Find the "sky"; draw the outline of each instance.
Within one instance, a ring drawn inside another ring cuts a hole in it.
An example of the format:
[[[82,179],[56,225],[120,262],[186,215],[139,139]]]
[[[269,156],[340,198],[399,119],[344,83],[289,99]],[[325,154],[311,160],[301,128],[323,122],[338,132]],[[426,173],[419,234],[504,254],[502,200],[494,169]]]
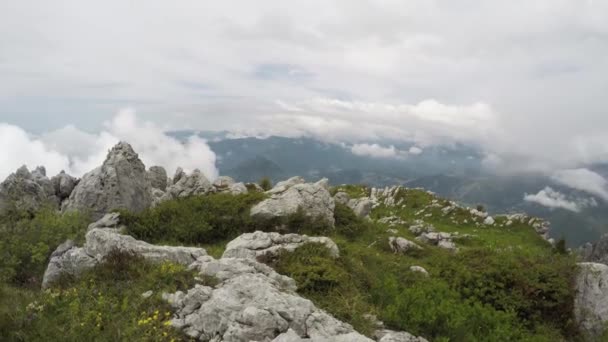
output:
[[[485,166],[500,171],[530,171],[583,170],[590,163],[608,162],[608,57],[608,0],[463,0],[209,1],[57,1],[0,0],[0,121],[5,129],[3,150],[25,141],[24,150],[57,156],[57,168],[68,158],[77,174],[88,165],[82,155],[98,155],[111,140],[140,136],[117,128],[112,124],[129,116],[133,129],[154,127],[152,132],[174,129],[223,130],[291,136],[307,135],[328,141],[354,144],[353,152],[402,157],[403,153],[381,143],[385,139],[414,141],[419,148],[439,143],[462,142],[479,146],[486,152]],[[152,160],[175,165],[193,150],[176,152],[182,159],[172,160],[146,152]],[[65,135],[88,138],[89,144],[57,143]],[[213,174],[214,153],[207,153],[202,168]],[[197,140],[194,144],[206,152],[205,143]]]

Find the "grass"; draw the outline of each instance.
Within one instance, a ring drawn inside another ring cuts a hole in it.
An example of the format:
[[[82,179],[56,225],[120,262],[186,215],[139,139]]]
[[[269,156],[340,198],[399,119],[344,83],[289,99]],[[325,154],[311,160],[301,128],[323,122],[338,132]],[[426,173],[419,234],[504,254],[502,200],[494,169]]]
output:
[[[297,281],[299,293],[338,318],[351,324],[359,331],[371,337],[376,327],[367,317],[370,313],[384,321],[388,328],[407,331],[434,341],[579,341],[580,335],[573,323],[572,310],[574,292],[572,283],[576,270],[574,258],[553,248],[524,223],[501,228],[504,218],[497,218],[497,226],[476,225],[469,211],[457,208],[448,216],[440,210],[450,202],[421,190],[407,189],[396,194],[396,207],[378,206],[372,211],[370,221],[358,218],[346,206],[337,204],[335,211],[336,225],[334,229],[299,212],[285,219],[272,221],[250,218],[249,211],[252,206],[265,198],[265,194],[236,195],[220,194],[169,201],[138,214],[123,212],[123,220],[130,235],[150,242],[202,246],[214,257],[220,257],[229,241],[242,233],[257,230],[273,230],[330,236],[340,247],[340,258],[332,260],[324,246],[312,244],[264,261]],[[14,213],[9,217],[0,217],[1,250],[4,259],[0,260],[0,338],[9,341],[64,340],[134,340],[157,341],[185,340],[184,336],[164,325],[172,310],[159,298],[162,293],[192,287],[193,274],[181,266],[169,264],[153,265],[132,255],[115,255],[78,279],[64,279],[47,292],[36,291],[50,252],[66,238],[81,238],[86,226],[85,216],[64,216],[43,211],[34,215]],[[408,230],[409,224],[421,218],[439,231],[473,235],[470,239],[456,241],[460,251],[454,254],[440,248],[422,244],[424,250],[394,254],[387,243],[390,236],[399,236],[412,240],[416,237]],[[334,188],[331,192],[346,191],[353,198],[369,195],[369,187],[351,185]],[[393,226],[374,221],[385,216],[395,216],[407,223]],[[429,273],[429,277],[410,271],[410,266],[423,266]],[[150,290],[155,291],[152,297],[145,299],[140,294]]]

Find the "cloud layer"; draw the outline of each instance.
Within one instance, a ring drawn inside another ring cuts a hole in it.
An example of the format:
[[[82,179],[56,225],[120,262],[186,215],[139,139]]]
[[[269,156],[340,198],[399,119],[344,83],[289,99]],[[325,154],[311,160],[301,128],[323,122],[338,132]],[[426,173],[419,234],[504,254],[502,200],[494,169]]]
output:
[[[151,121],[174,128],[252,130],[284,135],[307,135],[354,144],[383,138],[406,139],[422,145],[448,141],[461,141],[477,144],[486,150],[500,170],[515,168],[532,170],[573,169],[589,163],[608,161],[608,119],[604,97],[608,84],[608,1],[575,0],[455,1],[394,0],[278,1],[251,2],[232,0],[217,2],[185,0],[178,4],[154,0],[142,4],[113,0],[93,4],[70,0],[48,2],[24,1],[0,3],[0,120],[39,134],[72,125],[90,131],[100,131],[118,108],[135,106]]]
[[[0,156],[0,179],[3,179],[22,165],[27,165],[30,169],[39,165],[45,166],[49,175],[54,175],[63,170],[76,176],[81,176],[85,173],[102,164],[110,148],[121,140],[129,142],[147,167],[158,165],[164,166],[170,174],[179,166],[187,170],[199,169],[212,179],[216,178],[218,172],[215,166],[216,157],[204,140],[193,136],[184,144],[164,134],[162,128],[150,122],[139,121],[133,110],[127,109],[120,112],[104,125],[105,129],[98,134],[90,134],[70,125],[37,137],[32,136],[22,129],[16,126],[0,123],[0,146],[6,146]]]

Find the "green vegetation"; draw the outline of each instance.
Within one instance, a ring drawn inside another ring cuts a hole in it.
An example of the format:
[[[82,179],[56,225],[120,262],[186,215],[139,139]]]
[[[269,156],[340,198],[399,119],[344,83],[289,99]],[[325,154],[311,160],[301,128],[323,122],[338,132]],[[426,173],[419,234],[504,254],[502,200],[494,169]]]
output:
[[[262,192],[243,195],[217,194],[169,201],[137,214],[122,212],[122,220],[130,234],[147,242],[203,246],[215,257],[221,256],[226,243],[240,234],[257,230],[304,233],[330,236],[340,247],[340,258],[332,259],[323,245],[311,244],[271,259],[261,260],[297,281],[299,293],[337,317],[354,325],[357,330],[371,336],[375,326],[367,317],[375,314],[390,329],[407,331],[434,341],[542,341],[579,340],[580,336],[573,323],[572,310],[574,292],[571,283],[576,270],[574,257],[566,253],[563,242],[554,249],[539,237],[529,225],[516,223],[508,227],[482,227],[475,225],[468,210],[456,209],[448,216],[440,211],[448,202],[421,190],[401,190],[395,199],[400,205],[393,207],[381,205],[372,211],[372,221],[356,217],[347,206],[335,204],[336,229],[299,212],[287,218],[271,220],[250,217],[250,208],[266,197]],[[193,285],[193,274],[181,266],[170,264],[151,264],[135,256],[116,253],[78,279],[62,279],[49,290],[39,291],[41,277],[51,252],[67,238],[81,240],[88,222],[86,216],[77,214],[60,215],[48,209],[32,214],[14,210],[0,219],[0,339],[10,341],[52,340],[97,341],[135,340],[156,341],[184,340],[184,336],[165,325],[172,311],[160,297],[160,293],[186,289]],[[423,219],[441,231],[469,234],[469,238],[455,241],[460,250],[455,254],[440,248],[424,245],[424,249],[403,255],[393,253],[388,244],[388,236],[399,236],[412,240],[416,237],[407,229],[416,219]],[[345,191],[353,198],[369,195],[369,189],[362,186],[342,186],[331,191]],[[408,223],[392,226],[374,221],[385,216],[394,216]],[[414,265],[424,267],[429,273],[429,277],[409,269]],[[140,294],[153,290],[152,297],[145,299]],[[504,218],[496,217],[498,224],[504,222]],[[440,206],[428,207],[434,201]],[[212,285],[215,279],[205,279]]]
[[[86,215],[75,213],[61,215],[50,209],[46,208],[34,213],[12,207],[5,215],[0,216],[0,283],[7,283],[23,287],[34,288],[39,288],[42,280],[42,275],[48,262],[48,258],[58,245],[68,239],[72,239],[77,241],[82,239],[89,221]]]
[[[107,257],[106,262],[85,273],[78,280],[64,279],[53,288],[42,292],[35,293],[7,287],[0,288],[0,295],[8,301],[0,309],[0,335],[7,341],[170,341],[185,340],[184,336],[169,325],[172,314],[169,304],[162,300],[161,293],[188,289],[194,285],[194,273],[186,271],[185,267],[169,263],[151,264],[136,256],[122,253],[114,253]],[[144,298],[142,293],[153,290],[152,297]]]
[[[267,177],[263,177],[259,182],[260,187],[265,191],[267,191],[271,189],[272,188],[272,184],[271,180]]]

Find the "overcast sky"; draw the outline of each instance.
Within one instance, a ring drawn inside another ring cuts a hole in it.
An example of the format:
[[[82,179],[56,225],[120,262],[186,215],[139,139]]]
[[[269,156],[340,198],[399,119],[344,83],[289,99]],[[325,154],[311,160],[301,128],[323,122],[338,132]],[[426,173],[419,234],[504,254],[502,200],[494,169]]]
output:
[[[0,122],[18,126],[27,132],[41,135],[70,125],[96,133],[124,107],[135,109],[140,117],[165,129],[190,128],[206,130],[233,129],[288,135],[306,134],[333,141],[368,142],[383,138],[412,140],[422,145],[448,141],[462,141],[484,146],[490,166],[541,169],[578,167],[582,164],[608,160],[608,0],[551,0],[475,1],[471,0],[217,1],[62,1],[0,0]]]

